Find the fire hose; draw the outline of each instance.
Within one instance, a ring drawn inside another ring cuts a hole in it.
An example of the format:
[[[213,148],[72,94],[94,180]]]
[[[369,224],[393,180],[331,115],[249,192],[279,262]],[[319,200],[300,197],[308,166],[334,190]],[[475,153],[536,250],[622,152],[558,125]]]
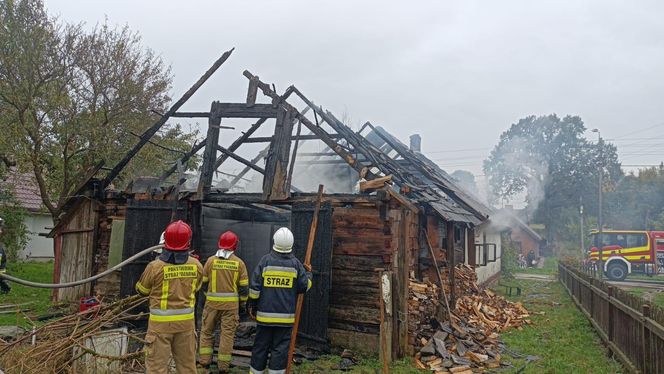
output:
[[[91,277],[71,282],[63,283],[38,283],[25,280],[8,275],[5,273],[0,273],[0,278],[20,284],[25,286],[39,288],[47,288],[52,289],[73,287],[94,281],[108,275],[130,263],[135,261],[143,256],[163,247],[163,245],[156,245],[143,250],[101,273],[95,275]]]

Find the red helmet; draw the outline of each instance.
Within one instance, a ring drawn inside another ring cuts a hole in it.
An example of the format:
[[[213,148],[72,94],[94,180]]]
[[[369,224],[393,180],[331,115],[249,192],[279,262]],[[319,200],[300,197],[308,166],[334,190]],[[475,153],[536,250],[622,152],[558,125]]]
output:
[[[164,245],[164,249],[175,251],[183,251],[188,250],[190,246],[190,242],[192,235],[192,231],[190,226],[186,223],[181,220],[179,220],[169,224],[166,229],[164,233],[165,242]]]
[[[230,231],[225,231],[220,237],[218,243],[218,248],[220,249],[234,251],[236,250],[239,240],[237,236],[234,232]]]

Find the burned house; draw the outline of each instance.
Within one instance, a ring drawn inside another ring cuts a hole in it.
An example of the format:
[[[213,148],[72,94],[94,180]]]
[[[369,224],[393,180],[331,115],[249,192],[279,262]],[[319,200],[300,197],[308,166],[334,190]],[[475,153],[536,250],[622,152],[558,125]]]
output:
[[[142,250],[156,244],[164,227],[174,218],[185,219],[194,229],[193,247],[204,260],[215,253],[218,234],[231,228],[242,240],[237,252],[251,270],[270,248],[271,235],[279,226],[290,226],[295,236],[295,254],[303,258],[314,209],[315,191],[319,183],[325,184],[324,203],[320,211],[312,260],[314,286],[305,299],[299,337],[318,344],[337,343],[378,353],[380,334],[390,342],[389,356],[402,357],[413,352],[413,341],[409,337],[408,300],[410,279],[427,279],[436,283],[436,268],[449,273],[453,291],[453,266],[459,262],[485,269],[496,242],[482,230],[489,218],[489,209],[458,188],[450,177],[418,151],[405,145],[382,128],[368,123],[356,132],[291,85],[282,93],[247,71],[243,72],[249,83],[245,102],[213,102],[208,112],[182,112],[178,109],[228,57],[228,51],[162,118],[144,133],[138,145],[113,169],[96,168],[74,196],[61,209],[61,219],[52,232],[55,244],[55,282],[65,282],[99,273]],[[124,167],[169,118],[202,118],[208,120],[207,136],[169,170],[156,179],[136,181],[124,191],[108,188]],[[91,284],[57,291],[53,296],[59,300],[73,300],[86,295],[113,297],[134,294],[133,287],[150,257],[143,259]],[[202,151],[202,164],[196,189],[185,189],[181,171],[174,186],[163,187],[165,181],[178,171],[178,166]],[[228,146],[221,145],[231,131],[229,124],[248,119],[252,120]],[[223,172],[224,180],[214,179],[221,166],[231,161],[242,167],[233,173]],[[242,156],[242,149],[255,153],[252,157]],[[387,303],[382,322],[380,304]]]

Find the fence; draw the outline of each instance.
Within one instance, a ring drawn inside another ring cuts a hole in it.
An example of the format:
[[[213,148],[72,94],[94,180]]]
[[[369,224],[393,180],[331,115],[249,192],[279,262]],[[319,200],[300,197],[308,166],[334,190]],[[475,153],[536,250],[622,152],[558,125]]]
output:
[[[624,365],[631,373],[664,373],[664,309],[650,305],[643,299],[611,286],[605,282],[595,279],[568,265],[559,263],[559,279],[577,305],[590,321],[593,326],[612,352]]]

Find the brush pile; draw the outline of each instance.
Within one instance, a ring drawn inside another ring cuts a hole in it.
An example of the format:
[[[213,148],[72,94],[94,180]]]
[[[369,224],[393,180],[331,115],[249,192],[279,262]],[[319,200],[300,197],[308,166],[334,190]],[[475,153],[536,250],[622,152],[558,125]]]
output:
[[[455,308],[449,317],[445,308],[445,303],[440,292],[440,287],[430,282],[410,281],[409,314],[409,330],[410,344],[415,348],[415,365],[421,369],[428,369],[437,373],[456,373],[469,374],[478,369],[494,369],[500,367],[502,343],[499,339],[499,333],[510,328],[520,328],[524,324],[530,324],[528,311],[519,303],[513,303],[487,289],[482,290],[477,286],[475,272],[469,267],[462,265],[455,269],[455,286],[457,299]],[[445,284],[446,292],[450,287]]]
[[[139,365],[143,354],[141,350],[121,356],[106,356],[90,348],[89,341],[100,334],[106,329],[128,324],[146,315],[138,310],[147,298],[136,295],[110,304],[97,306],[84,312],[73,314],[56,320],[16,338],[12,343],[0,342],[0,367],[6,374],[21,373],[84,373],[75,365],[82,360],[100,359],[107,364],[122,365],[123,367]],[[136,342],[144,342],[140,337],[126,334],[130,344]],[[136,367],[137,371],[142,372],[141,368]]]

